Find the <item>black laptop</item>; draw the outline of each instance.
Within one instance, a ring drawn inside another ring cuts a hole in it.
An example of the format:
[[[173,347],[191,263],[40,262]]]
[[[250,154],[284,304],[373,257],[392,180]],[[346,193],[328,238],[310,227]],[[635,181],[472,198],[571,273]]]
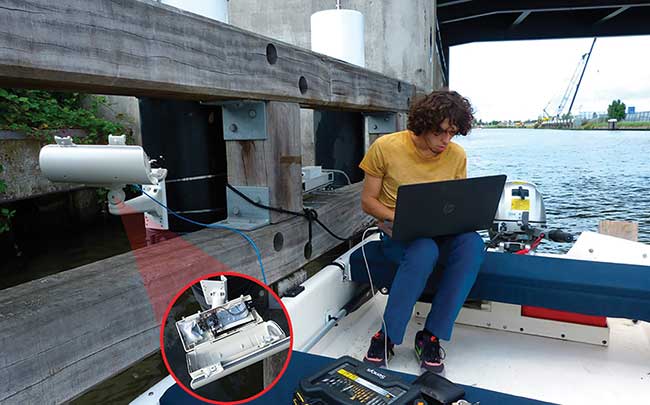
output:
[[[457,234],[472,231],[487,229],[491,226],[495,216],[506,179],[505,175],[482,177],[399,186],[397,195],[395,219],[393,227],[392,239],[400,241],[407,241],[422,237],[433,237]]]

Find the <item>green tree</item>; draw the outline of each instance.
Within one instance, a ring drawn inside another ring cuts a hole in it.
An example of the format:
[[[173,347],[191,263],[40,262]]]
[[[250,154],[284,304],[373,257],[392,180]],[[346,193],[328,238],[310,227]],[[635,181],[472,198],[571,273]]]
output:
[[[625,103],[622,103],[619,98],[619,100],[613,100],[611,104],[608,107],[608,118],[614,118],[618,120],[622,120],[624,119],[626,115],[625,111],[626,107]]]

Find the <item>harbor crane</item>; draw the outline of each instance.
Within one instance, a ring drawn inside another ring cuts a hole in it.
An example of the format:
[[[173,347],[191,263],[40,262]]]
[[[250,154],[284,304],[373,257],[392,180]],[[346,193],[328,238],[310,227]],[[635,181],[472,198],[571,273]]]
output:
[[[551,99],[543,109],[545,119],[560,118],[563,116],[563,112],[570,97],[572,99],[566,114],[570,115],[581,83],[597,38],[594,38],[589,51],[581,56],[581,58],[571,78],[558,106],[554,115],[549,114],[547,110],[554,99]]]

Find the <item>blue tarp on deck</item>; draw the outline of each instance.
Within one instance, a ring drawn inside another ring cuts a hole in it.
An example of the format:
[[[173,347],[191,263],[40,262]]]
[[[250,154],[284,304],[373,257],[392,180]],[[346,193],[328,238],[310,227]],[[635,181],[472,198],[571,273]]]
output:
[[[286,371],[277,384],[267,393],[255,400],[246,403],[253,405],[272,404],[280,405],[291,404],[291,399],[301,379],[313,375],[335,361],[331,358],[299,352],[293,352],[290,363]],[[480,405],[544,405],[549,403],[506,394],[470,386],[463,386],[466,393],[465,399],[473,404],[480,401]],[[182,404],[197,405],[207,403],[198,400],[188,394],[177,385],[174,385],[164,394],[160,401],[160,405],[178,405]],[[412,382],[417,377],[413,375],[389,371],[390,373],[407,382]]]

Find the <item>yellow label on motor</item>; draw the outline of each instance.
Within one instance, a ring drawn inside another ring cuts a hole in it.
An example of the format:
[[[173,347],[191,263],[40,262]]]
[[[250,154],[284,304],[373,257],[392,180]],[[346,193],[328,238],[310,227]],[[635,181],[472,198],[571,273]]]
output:
[[[339,369],[341,370],[338,370],[338,373],[352,380],[356,380],[358,377],[358,376],[343,369]]]
[[[528,211],[530,210],[530,200],[517,198],[518,199],[512,199],[511,202],[511,209],[513,210]]]

